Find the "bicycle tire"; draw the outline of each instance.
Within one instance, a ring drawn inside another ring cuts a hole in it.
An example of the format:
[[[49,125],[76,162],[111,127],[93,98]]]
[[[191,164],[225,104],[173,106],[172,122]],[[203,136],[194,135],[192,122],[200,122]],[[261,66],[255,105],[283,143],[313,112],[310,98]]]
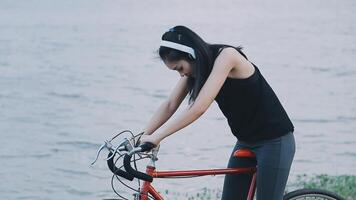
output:
[[[286,194],[285,194],[283,199],[286,200],[307,200],[311,199],[316,200],[345,200],[345,199],[336,194],[333,193],[325,190],[317,189],[298,189],[300,190],[293,191]]]

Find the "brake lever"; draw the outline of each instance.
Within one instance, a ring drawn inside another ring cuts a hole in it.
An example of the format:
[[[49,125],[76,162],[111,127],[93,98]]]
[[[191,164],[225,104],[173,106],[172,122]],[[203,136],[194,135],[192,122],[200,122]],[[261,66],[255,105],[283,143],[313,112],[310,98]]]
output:
[[[115,155],[118,151],[119,150],[125,150],[125,147],[122,147],[118,146],[113,152],[111,156],[106,159],[106,160],[110,160],[111,158],[115,156]]]
[[[126,150],[127,151],[131,151],[133,148],[130,142],[127,138],[123,138],[125,139],[114,149],[113,150],[113,145],[111,143],[111,139],[109,142],[108,140],[104,141],[104,143],[99,149],[97,152],[97,154],[95,160],[90,164],[92,165],[97,161],[101,151],[105,148],[109,150],[110,151],[112,151],[112,155],[105,160],[110,160],[111,158],[115,156],[115,155],[118,151],[122,151]]]
[[[103,145],[101,145],[97,152],[97,154],[95,159],[91,164],[91,165],[95,165],[93,164],[97,161],[101,151],[105,148],[109,149],[107,150],[112,150],[112,145],[109,141],[105,140]]]

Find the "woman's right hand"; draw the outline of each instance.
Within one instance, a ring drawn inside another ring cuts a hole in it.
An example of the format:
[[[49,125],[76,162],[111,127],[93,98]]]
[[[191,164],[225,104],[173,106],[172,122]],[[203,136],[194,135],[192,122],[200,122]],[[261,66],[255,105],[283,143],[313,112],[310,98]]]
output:
[[[161,141],[161,139],[155,136],[158,134],[154,134],[148,135],[149,134],[144,134],[140,137],[139,142],[139,144],[144,144],[142,143],[148,142],[153,144],[157,146],[158,146]]]

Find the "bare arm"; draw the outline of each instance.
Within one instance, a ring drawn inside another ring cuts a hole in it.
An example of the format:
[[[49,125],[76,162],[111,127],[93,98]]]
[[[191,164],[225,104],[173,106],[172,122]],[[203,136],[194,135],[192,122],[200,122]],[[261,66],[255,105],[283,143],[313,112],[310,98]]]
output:
[[[144,129],[145,134],[151,135],[149,134],[151,134],[164,124],[175,112],[188,93],[188,86],[187,88],[188,78],[186,77],[182,77],[177,84],[170,95],[168,99],[161,104]]]
[[[178,117],[168,123],[166,127],[162,130],[152,135],[154,136],[153,142],[158,143],[166,137],[185,127],[190,124],[201,116],[208,108],[214,100],[221,88],[226,79],[233,67],[240,64],[243,60],[242,56],[235,50],[231,48],[225,48],[221,53],[216,60],[213,67],[212,71],[204,85],[200,91],[194,103]]]

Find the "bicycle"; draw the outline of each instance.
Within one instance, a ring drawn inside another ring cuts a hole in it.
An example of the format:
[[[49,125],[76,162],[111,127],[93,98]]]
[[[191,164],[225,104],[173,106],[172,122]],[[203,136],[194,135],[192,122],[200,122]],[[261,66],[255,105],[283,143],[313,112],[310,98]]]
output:
[[[100,152],[104,149],[110,150],[107,159],[107,163],[109,168],[113,174],[112,183],[112,187],[115,193],[123,200],[128,200],[128,199],[120,195],[115,189],[113,185],[113,179],[115,175],[120,181],[119,177],[132,181],[136,178],[143,181],[142,187],[140,187],[140,182],[137,190],[125,185],[136,192],[133,195],[135,200],[148,200],[152,199],[157,200],[164,200],[160,193],[152,186],[153,178],[165,178],[176,177],[189,178],[210,175],[219,175],[232,174],[247,173],[252,175],[252,179],[248,193],[247,200],[253,200],[255,195],[257,175],[257,167],[245,167],[231,168],[215,169],[193,170],[163,171],[156,171],[155,164],[159,148],[150,143],[145,143],[138,145],[138,139],[143,133],[135,135],[130,131],[126,130],[119,133],[109,140],[106,140],[102,146],[98,149],[96,157],[92,164],[93,165],[98,159]],[[317,189],[298,189],[284,195],[284,200],[297,200],[301,199],[326,200],[344,200],[342,197],[329,191]],[[253,152],[247,149],[241,149],[234,152],[234,156],[245,158],[254,158],[255,156]],[[146,168],[146,173],[137,170],[136,161],[141,160],[149,157],[150,161]],[[131,134],[131,139],[125,138],[115,147],[111,142],[124,132]],[[115,166],[118,160],[123,157],[123,164],[119,167]],[[119,156],[115,161],[115,155],[119,155]],[[132,161],[134,164],[134,169],[131,165]],[[134,158],[137,154],[139,158]],[[149,151],[151,153],[145,153]],[[121,181],[122,184],[125,184]]]

